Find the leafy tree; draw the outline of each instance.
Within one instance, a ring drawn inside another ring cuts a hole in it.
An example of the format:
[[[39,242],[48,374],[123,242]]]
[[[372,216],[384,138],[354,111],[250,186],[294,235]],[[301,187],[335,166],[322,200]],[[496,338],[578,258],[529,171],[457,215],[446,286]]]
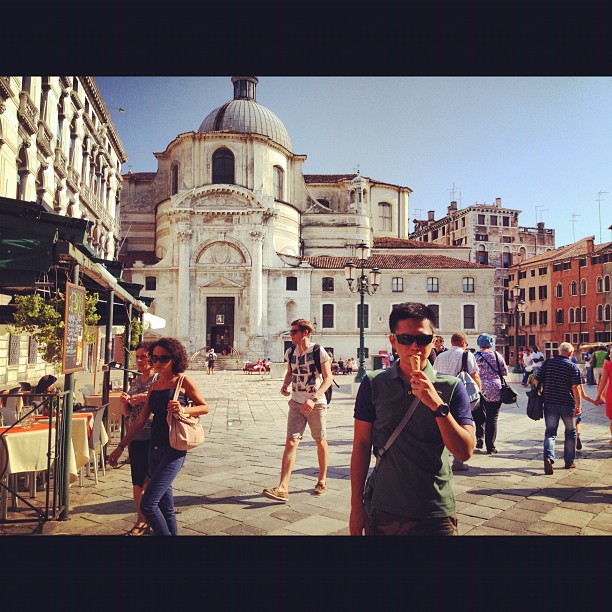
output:
[[[14,323],[10,328],[11,333],[20,334],[26,334],[34,338],[38,345],[38,351],[44,361],[57,367],[61,364],[63,347],[65,295],[58,290],[53,297],[46,299],[41,294],[23,295],[15,295],[14,300],[16,308],[13,318]],[[85,305],[85,326],[95,326],[101,317],[96,312],[96,305],[99,299],[98,293],[86,294]],[[84,341],[89,344],[95,342],[95,334],[86,330]]]

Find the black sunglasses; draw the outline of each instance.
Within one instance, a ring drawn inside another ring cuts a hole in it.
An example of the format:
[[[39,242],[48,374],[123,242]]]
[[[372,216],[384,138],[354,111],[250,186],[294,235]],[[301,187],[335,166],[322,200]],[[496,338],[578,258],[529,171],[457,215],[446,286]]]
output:
[[[420,346],[425,346],[433,341],[433,334],[428,335],[424,334],[413,335],[411,334],[393,334],[394,337],[399,344],[406,345],[410,345],[416,342]]]
[[[172,360],[172,357],[167,355],[160,356],[154,355],[153,354],[150,358],[150,363],[155,363],[159,361],[160,363],[165,364]]]
[[[290,329],[289,332],[292,335],[303,332],[305,330],[299,330]]]

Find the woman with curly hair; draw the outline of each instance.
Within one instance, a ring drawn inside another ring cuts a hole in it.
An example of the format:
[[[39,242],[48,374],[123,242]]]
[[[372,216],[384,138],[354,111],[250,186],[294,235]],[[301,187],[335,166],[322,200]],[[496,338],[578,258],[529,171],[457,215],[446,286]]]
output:
[[[173,399],[179,376],[188,367],[188,357],[185,349],[181,342],[173,338],[162,338],[151,344],[149,351],[150,357],[157,379],[151,386],[147,397],[138,418],[109,457],[109,464],[115,468],[124,449],[142,428],[152,412],[151,433],[149,451],[149,468],[150,480],[141,501],[141,511],[147,520],[155,535],[178,535],[171,484],[184,464],[186,453],[170,447],[167,417],[168,412],[178,412],[196,417],[208,413],[209,408],[206,401],[193,381],[187,377],[183,379],[178,400]],[[188,406],[188,400],[194,403]]]

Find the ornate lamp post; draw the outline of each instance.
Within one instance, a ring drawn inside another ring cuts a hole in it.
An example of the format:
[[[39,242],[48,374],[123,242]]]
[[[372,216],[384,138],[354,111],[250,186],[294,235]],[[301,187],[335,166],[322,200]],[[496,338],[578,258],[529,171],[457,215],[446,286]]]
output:
[[[376,292],[379,286],[381,273],[377,267],[373,267],[368,274],[365,273],[366,261],[365,257],[368,247],[365,243],[361,243],[356,246],[361,256],[357,265],[349,260],[345,266],[345,276],[349,289],[353,293],[360,293],[360,318],[359,322],[360,330],[359,368],[355,378],[355,382],[361,382],[366,375],[364,349],[364,337],[365,317],[364,298],[365,294],[372,295]],[[356,270],[360,270],[360,274],[356,277]]]
[[[514,317],[515,327],[515,338],[514,342],[515,354],[515,362],[513,372],[518,374],[522,373],[521,367],[519,361],[519,324],[520,318],[525,309],[525,301],[520,298],[520,287],[518,284],[513,287],[513,292],[507,299],[509,311]]]

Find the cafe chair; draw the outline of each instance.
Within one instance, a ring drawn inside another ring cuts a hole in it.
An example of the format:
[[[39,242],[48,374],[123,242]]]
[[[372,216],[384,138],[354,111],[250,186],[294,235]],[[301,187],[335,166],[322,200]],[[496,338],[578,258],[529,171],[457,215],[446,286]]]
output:
[[[101,468],[104,476],[105,474],[105,463],[102,445],[102,439],[101,435],[103,423],[103,419],[106,408],[106,406],[95,410],[93,423],[89,437],[89,448],[90,456],[87,465],[87,475],[89,476],[91,467],[93,468],[95,484],[98,485],[98,469]],[[80,486],[83,486],[83,473],[85,466],[80,468]]]
[[[23,405],[23,401],[21,396],[16,394],[9,394],[6,400],[5,408],[0,408],[0,414],[2,414],[4,425],[7,426],[13,425],[19,418],[19,413]]]

